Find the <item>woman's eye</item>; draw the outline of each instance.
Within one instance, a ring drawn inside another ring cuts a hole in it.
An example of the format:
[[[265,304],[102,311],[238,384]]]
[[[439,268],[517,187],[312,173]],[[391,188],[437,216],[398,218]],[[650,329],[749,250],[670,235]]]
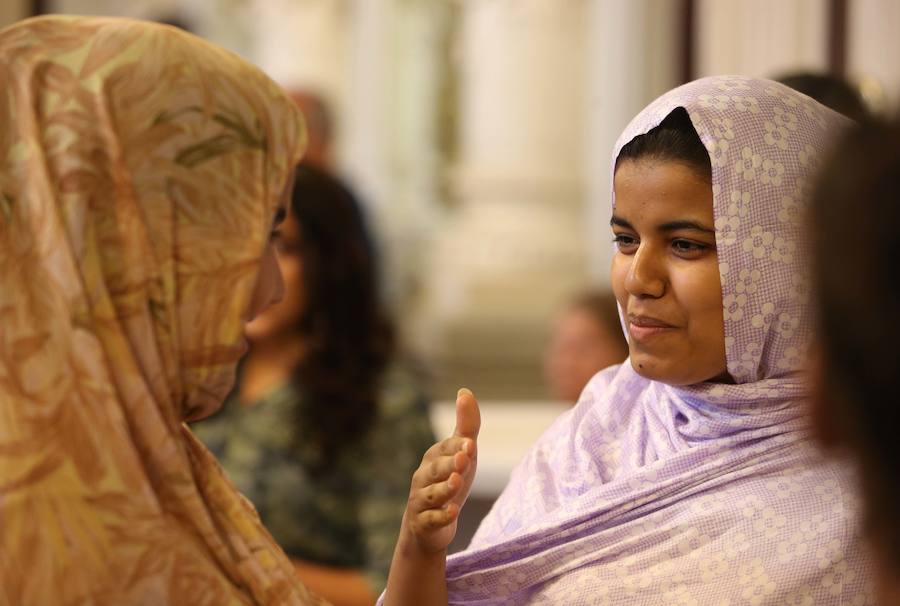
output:
[[[698,254],[708,249],[708,245],[687,240],[678,239],[673,241],[672,244],[673,249],[678,253],[691,255],[692,254]]]
[[[631,252],[637,246],[637,240],[632,236],[624,234],[616,234],[613,240],[618,250],[622,252]]]

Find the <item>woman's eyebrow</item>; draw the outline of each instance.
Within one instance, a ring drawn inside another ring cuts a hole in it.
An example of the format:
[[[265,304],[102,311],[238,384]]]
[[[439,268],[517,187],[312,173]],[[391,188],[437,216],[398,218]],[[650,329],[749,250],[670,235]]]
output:
[[[696,222],[688,220],[677,220],[675,221],[667,222],[660,225],[658,228],[661,231],[692,230],[698,231],[711,234],[715,234],[714,230],[706,227]]]
[[[610,226],[618,226],[627,229],[633,230],[633,226],[626,220],[619,217],[613,215],[610,221]]]
[[[664,223],[658,226],[657,230],[666,232],[680,230],[693,230],[711,234],[716,232],[712,229],[708,228],[697,222],[689,220],[677,220]],[[610,226],[618,226],[627,229],[634,230],[633,226],[626,220],[620,217],[614,215],[610,221]]]

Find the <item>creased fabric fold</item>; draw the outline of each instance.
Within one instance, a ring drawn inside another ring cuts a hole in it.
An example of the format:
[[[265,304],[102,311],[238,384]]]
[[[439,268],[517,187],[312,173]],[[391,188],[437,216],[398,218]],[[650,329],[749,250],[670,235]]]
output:
[[[194,439],[182,420],[217,407],[232,383],[246,311],[278,199],[304,146],[300,113],[276,85],[241,58],[175,28],[125,19],[48,16],[22,21],[0,33],[0,333],[0,604],[32,605],[63,604],[316,604],[296,579],[289,562],[259,522],[251,505],[236,492],[208,451]]]
[[[466,551],[448,558],[447,574],[450,604],[697,604],[717,606],[796,604],[871,604],[871,571],[857,534],[856,484],[841,464],[822,460],[810,438],[803,402],[805,389],[800,370],[810,330],[801,219],[807,180],[813,175],[819,156],[846,120],[807,97],[774,82],[738,76],[718,76],[687,83],[655,100],[630,123],[615,146],[613,161],[624,144],[655,127],[676,108],[684,107],[711,157],[717,251],[723,296],[727,367],[736,384],[703,383],[679,388],[641,378],[628,363],[602,371],[589,383],[575,408],[561,416],[528,452]]]

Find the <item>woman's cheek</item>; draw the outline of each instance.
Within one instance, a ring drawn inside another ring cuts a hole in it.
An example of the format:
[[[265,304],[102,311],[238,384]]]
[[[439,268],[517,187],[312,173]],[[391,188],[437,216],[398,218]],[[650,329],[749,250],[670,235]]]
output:
[[[627,305],[627,293],[624,285],[628,270],[629,259],[619,253],[615,253],[611,266],[610,277],[613,292],[620,306],[625,309]]]

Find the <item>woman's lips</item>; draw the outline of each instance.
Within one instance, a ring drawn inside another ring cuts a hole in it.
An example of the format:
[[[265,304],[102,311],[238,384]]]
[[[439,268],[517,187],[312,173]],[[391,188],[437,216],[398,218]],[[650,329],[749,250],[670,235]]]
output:
[[[246,337],[242,335],[240,340],[238,344],[238,350],[239,358],[245,355],[249,349],[249,343]]]
[[[663,335],[675,330],[674,326],[663,321],[649,316],[629,315],[629,322],[628,326],[630,334],[635,341],[642,342],[649,340],[657,336]]]

